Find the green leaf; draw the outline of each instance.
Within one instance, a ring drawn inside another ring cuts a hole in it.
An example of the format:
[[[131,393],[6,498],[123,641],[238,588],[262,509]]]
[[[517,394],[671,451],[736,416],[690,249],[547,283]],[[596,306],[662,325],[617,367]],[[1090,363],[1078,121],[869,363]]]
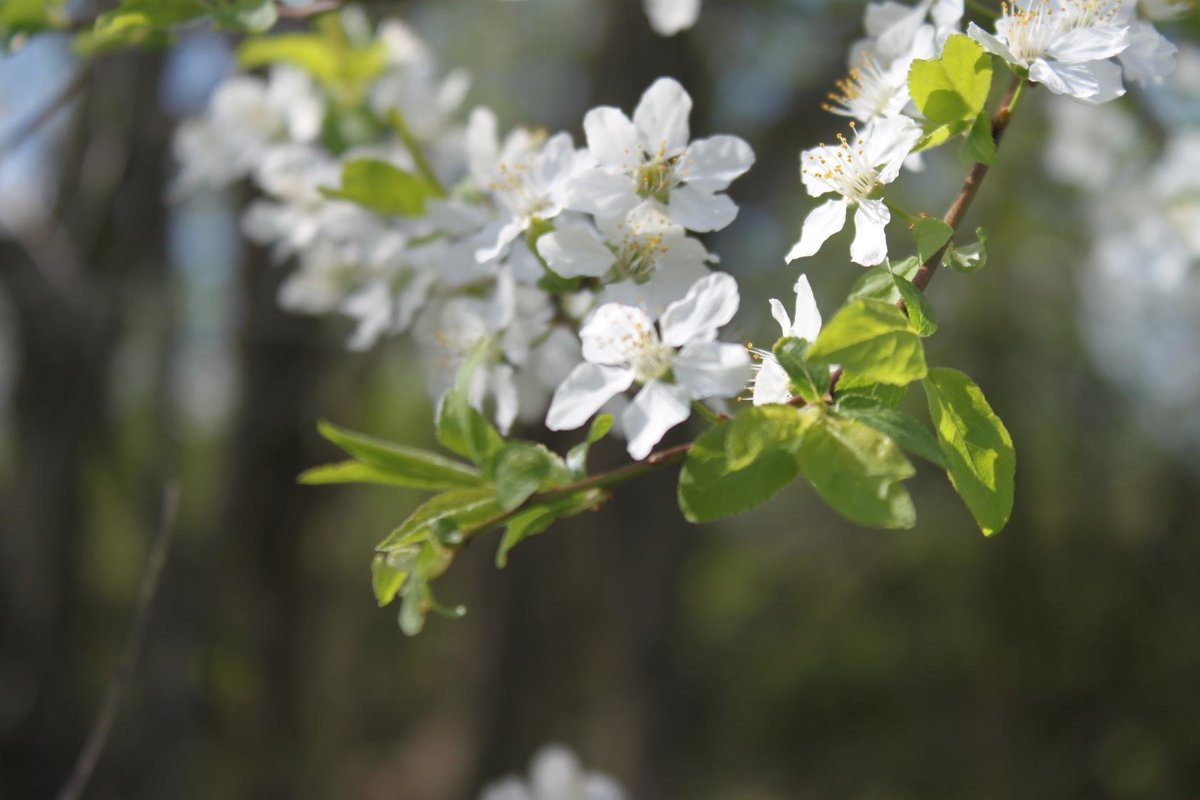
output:
[[[597,416],[592,422],[585,441],[571,448],[568,452],[566,459],[566,465],[572,477],[578,480],[587,476],[587,460],[591,445],[595,444],[605,437],[612,428],[614,421],[612,415],[605,413]]]
[[[773,350],[777,360],[788,375],[793,392],[808,403],[821,403],[830,387],[829,367],[823,364],[811,366],[805,358],[805,354],[810,345],[804,340],[792,337],[785,337],[778,341]]]
[[[726,441],[726,456],[728,469],[735,471],[745,469],[769,450],[780,448],[790,452],[795,451],[805,430],[813,419],[813,415],[795,407],[780,405],[744,406],[733,419]]]
[[[896,277],[895,282],[905,303],[909,319],[920,337],[930,336],[937,331],[938,325],[936,316],[932,306],[925,294],[907,279],[900,277]]]
[[[390,474],[374,466],[353,460],[315,467],[305,471],[298,477],[298,482],[305,485],[368,484],[408,488],[436,488],[427,486],[414,487],[411,481]]]
[[[343,167],[341,188],[320,187],[322,194],[330,198],[350,201],[380,214],[410,217],[423,215],[427,199],[440,196],[441,188],[422,177],[402,170],[387,162],[369,159],[361,159],[346,162]]]
[[[705,522],[746,511],[766,501],[792,481],[798,473],[796,458],[787,445],[772,446],[760,452],[752,463],[740,469],[732,469],[727,453],[728,442],[735,420],[728,420],[712,427],[698,438],[690,450],[681,471],[678,486],[679,507],[690,522]],[[812,412],[781,406],[775,407],[798,415]]]
[[[278,20],[278,13],[275,0],[237,0],[230,5],[213,7],[209,13],[218,24],[233,29],[253,33],[261,33],[273,27]]]
[[[941,248],[949,242],[953,234],[953,228],[942,220],[930,217],[923,217],[916,224],[913,231],[918,250],[918,260],[925,263]]]
[[[972,120],[982,111],[986,103],[992,80],[991,58],[980,45],[964,35],[954,34],[947,39],[940,58],[931,60],[916,59],[911,65],[908,78],[909,89],[915,103],[927,119],[935,123],[953,123]]]
[[[389,480],[328,480],[339,475],[351,476],[355,473],[345,463],[308,471],[300,478],[304,483],[380,482],[420,489],[444,489],[479,486],[486,482],[474,468],[430,452],[397,444],[355,433],[323,421],[317,425],[321,435],[363,463],[362,475],[368,477],[380,472]]]
[[[494,478],[497,501],[503,511],[511,511],[517,508],[537,491],[564,485],[569,482],[570,476],[561,458],[541,445],[529,442],[514,442],[504,446],[495,457]]]
[[[822,414],[806,432],[797,455],[800,471],[830,507],[851,521],[865,526],[895,529],[912,527],[915,523],[915,511],[910,497],[901,482],[916,472],[893,440],[861,421],[831,414]]]
[[[387,66],[387,46],[380,40],[365,48],[353,49],[341,38],[308,33],[289,33],[246,39],[238,49],[237,55],[240,66],[249,69],[275,63],[286,63],[307,72],[330,87],[362,83],[374,78]]]
[[[866,269],[852,286],[848,300],[873,299],[895,304],[900,300],[901,296],[892,276],[900,276],[910,280],[914,277],[922,264],[917,257],[908,257],[894,264],[889,262]]]
[[[584,512],[599,507],[609,496],[605,491],[597,489],[591,489],[572,494],[546,503],[541,503],[519,511],[511,516],[507,522],[505,533],[497,552],[496,561],[497,568],[506,568],[508,555],[514,547],[529,537],[545,531],[557,520],[572,517]]]
[[[926,121],[923,126],[924,134],[917,142],[914,147],[913,152],[919,152],[935,148],[943,144],[949,140],[962,134],[968,127],[966,122],[940,123]]]
[[[997,156],[997,150],[990,120],[986,113],[980,113],[975,119],[963,145],[964,162],[977,162],[987,165],[991,165],[995,163]]]
[[[903,312],[891,304],[875,300],[857,300],[843,307],[824,328],[807,353],[809,362],[841,365],[844,371],[863,381],[904,385],[924,377],[928,373],[920,338]]]
[[[503,448],[505,441],[494,427],[475,409],[469,405],[464,394],[457,389],[452,389],[443,399],[436,430],[437,440],[446,448],[485,469],[485,474],[490,475],[492,458]]]
[[[889,437],[904,450],[922,458],[946,470],[948,464],[934,435],[912,416],[896,408],[881,404],[871,405],[852,403],[847,406],[838,405],[837,411],[841,416],[860,421]]]
[[[944,259],[947,266],[956,271],[965,274],[976,272],[986,265],[988,256],[988,238],[985,230],[980,226],[976,231],[977,240],[969,245],[960,247],[952,246],[948,249]]]
[[[386,552],[428,540],[434,525],[444,520],[452,524],[463,533],[475,532],[479,526],[498,516],[501,511],[492,487],[458,489],[439,494],[420,506],[397,528],[376,547],[377,551]]]
[[[68,23],[70,17],[62,11],[63,0],[4,0],[0,5],[0,37],[8,38],[20,34],[30,34],[56,28]]]
[[[930,371],[924,383],[931,416],[944,455],[949,464],[948,474],[953,485],[974,516],[984,534],[991,535],[1003,529],[1009,519],[1013,505],[1016,458],[1011,438],[1008,431],[988,403],[979,387],[965,374],[952,369],[938,368]]]
[[[385,607],[393,601],[407,578],[409,572],[405,569],[391,565],[383,554],[377,554],[372,562],[372,586],[379,607]]]
[[[208,13],[208,8],[198,0],[125,0],[119,6],[98,16],[92,30],[81,34],[76,40],[76,48],[85,54],[91,55],[120,48],[142,45],[159,45],[169,40],[168,33],[171,28],[194,20]]]
[[[854,375],[843,374],[836,387],[837,404],[840,409],[851,407],[861,408],[882,405],[894,407],[900,403],[907,391],[907,387],[865,381]]]

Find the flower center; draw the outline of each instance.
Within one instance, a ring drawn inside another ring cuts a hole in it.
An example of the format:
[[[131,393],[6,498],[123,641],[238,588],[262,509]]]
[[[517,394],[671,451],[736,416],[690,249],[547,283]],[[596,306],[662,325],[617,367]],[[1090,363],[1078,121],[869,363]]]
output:
[[[502,194],[503,201],[509,208],[520,216],[533,217],[551,208],[553,204],[541,185],[533,179],[531,165],[525,162],[515,164],[501,163],[497,169],[501,178],[488,186],[491,190]]]
[[[661,234],[648,234],[644,235],[628,234],[616,248],[617,261],[614,266],[617,281],[630,279],[640,284],[649,280],[655,272],[659,259],[666,251]]]
[[[851,69],[846,77],[838,80],[835,84],[836,90],[828,94],[828,103],[823,104],[823,108],[830,112],[863,120],[867,120],[884,115],[895,100],[903,87],[889,82],[884,71],[876,60],[869,54],[864,54],[858,66]]]
[[[669,375],[674,354],[674,348],[660,343],[648,340],[633,360],[632,367],[636,380],[643,383],[663,378]]]
[[[651,199],[664,203],[668,200],[670,189],[679,183],[674,167],[676,159],[668,158],[660,154],[638,167],[635,172],[635,180],[638,194],[644,198]]]
[[[831,151],[827,148],[817,157],[815,168],[805,170],[805,173],[822,179],[834,185],[837,192],[852,202],[858,202],[869,197],[878,186],[878,171],[868,160],[863,142],[858,137],[852,145],[844,135],[839,133],[838,138],[840,143],[837,149]]]

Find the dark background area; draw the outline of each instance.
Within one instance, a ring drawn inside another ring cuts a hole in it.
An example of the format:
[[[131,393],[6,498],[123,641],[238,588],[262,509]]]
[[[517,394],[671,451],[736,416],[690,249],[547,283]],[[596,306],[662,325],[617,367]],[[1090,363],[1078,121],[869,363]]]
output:
[[[970,372],[1010,428],[1018,451],[1018,498],[1008,530],[984,540],[942,476],[923,465],[911,485],[921,521],[912,532],[864,531],[838,519],[800,483],[760,510],[718,525],[686,526],[674,504],[673,473],[628,485],[610,505],[520,546],[503,572],[493,568],[493,536],[474,544],[440,585],[439,598],[471,609],[460,623],[434,619],[418,639],[402,637],[393,610],[377,610],[368,583],[372,546],[418,502],[418,494],[383,489],[299,487],[294,476],[335,454],[315,433],[319,417],[416,445],[431,443],[431,406],[403,340],[362,355],[344,351],[347,323],[289,316],[274,305],[283,270],[237,237],[235,195],[167,204],[173,112],[196,108],[184,84],[166,53],[128,52],[96,60],[76,106],[55,127],[51,222],[0,240],[0,798],[50,797],[66,778],[119,657],[167,482],[178,481],[183,505],[146,646],[90,797],[470,799],[484,781],[520,769],[543,742],[564,741],[642,800],[773,800],[777,798],[1200,798],[1200,474],[1195,441],[1171,439],[1171,421],[1102,380],[1079,320],[1089,229],[1080,199],[1044,175],[1044,91],[1020,111],[970,222],[990,229],[993,261],[978,275],[939,274],[929,291],[943,328],[928,344],[931,361]],[[798,150],[834,136],[842,121],[817,110],[859,28],[859,3],[706,1],[699,27],[671,41],[654,37],[634,0],[431,1],[369,4],[372,15],[401,14],[453,65],[475,74],[471,101],[492,104],[505,122],[579,131],[583,112],[601,102],[630,109],[655,76],[673,74],[695,95],[694,134],[735,133],[752,143],[759,163],[731,192],[742,208],[738,222],[709,242],[744,286],[737,337],[769,337],[766,296],[786,297],[797,272],[781,263],[810,205],[798,181]],[[952,153],[937,154],[926,172],[903,178],[908,207],[940,214],[965,172]],[[840,237],[807,267],[823,309],[831,313],[855,276]],[[597,447],[597,465],[622,463],[619,444]],[[195,35],[192,52],[220,51],[214,36]],[[0,63],[10,82],[25,55]]]

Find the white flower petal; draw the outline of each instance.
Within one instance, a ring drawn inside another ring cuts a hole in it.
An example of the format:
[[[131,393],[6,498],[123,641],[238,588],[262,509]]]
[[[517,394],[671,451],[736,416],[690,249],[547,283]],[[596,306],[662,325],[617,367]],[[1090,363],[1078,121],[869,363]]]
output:
[[[1119,55],[1119,59],[1126,79],[1145,84],[1160,82],[1174,71],[1177,48],[1173,43],[1161,34],[1149,22],[1136,22],[1129,33],[1130,47]]]
[[[792,323],[783,304],[777,299],[771,298],[769,301],[772,316],[780,326],[782,331],[782,335],[789,336],[792,328]]]
[[[980,44],[986,50],[1011,64],[1022,64],[1002,41],[992,34],[985,31],[973,22],[968,25],[968,36]]]
[[[822,204],[809,213],[803,225],[800,239],[787,255],[785,260],[789,263],[797,258],[813,256],[828,239],[844,227],[848,206],[846,199],[839,198]]]
[[[651,320],[643,310],[632,306],[609,303],[598,307],[589,317],[580,332],[583,356],[588,361],[599,364],[614,365],[628,364],[635,359],[648,343],[656,343],[658,339]]]
[[[736,312],[739,304],[739,294],[736,280],[726,273],[714,272],[694,284],[683,299],[668,306],[660,320],[663,344],[680,347],[691,342],[712,341],[716,336],[717,329],[729,322]]]
[[[643,201],[637,194],[633,181],[626,175],[609,172],[601,168],[585,170],[574,176],[566,195],[566,207],[603,217],[622,217]]]
[[[571,430],[581,427],[611,398],[629,388],[634,378],[632,370],[617,367],[605,366],[584,362],[576,366],[555,391],[546,418],[546,426],[551,430]]]
[[[652,29],[661,36],[673,36],[681,31],[692,27],[696,22],[699,16],[701,8],[701,0],[644,0],[644,7],[651,24]]]
[[[511,365],[505,364],[498,364],[491,370],[490,381],[490,387],[495,400],[495,423],[497,428],[502,435],[507,435],[510,431],[517,414],[519,406],[517,385],[515,379],[515,371]]]
[[[551,745],[541,749],[535,756],[530,768],[531,786],[535,798],[539,800],[554,800],[558,798],[575,797],[582,781],[582,769],[576,756],[568,749],[560,745]]]
[[[771,404],[786,404],[791,400],[790,385],[790,379],[786,372],[772,356],[765,356],[756,371],[751,391],[752,402],[756,406]]]
[[[1127,28],[1108,25],[1075,28],[1055,38],[1047,47],[1046,56],[1064,63],[1082,63],[1107,59],[1115,56],[1125,50],[1129,45]]]
[[[677,173],[690,184],[702,183],[704,188],[714,192],[724,190],[731,182],[745,173],[754,164],[755,158],[752,148],[745,141],[735,136],[719,135],[690,143]]]
[[[801,275],[798,279],[794,288],[796,295],[795,315],[789,331],[790,335],[805,339],[809,341],[815,341],[822,327],[822,318],[809,282],[806,275]]]
[[[720,230],[726,227],[736,218],[738,211],[736,204],[726,194],[714,194],[694,185],[683,185],[672,190],[668,202],[668,207],[671,218],[684,228],[698,232],[708,232]]]
[[[634,114],[633,121],[650,156],[661,154],[670,157],[678,154],[686,148],[690,135],[688,120],[692,106],[692,99],[678,82],[670,78],[660,78],[644,93]]]
[[[1045,86],[1050,92],[1070,96],[1083,101],[1096,104],[1110,101],[1124,94],[1120,67],[1109,61],[1100,61],[1083,64],[1067,64],[1039,59],[1029,68],[1030,79]]]
[[[618,167],[627,167],[634,163],[636,149],[638,142],[638,131],[634,124],[623,112],[616,108],[604,106],[590,110],[584,118],[584,127],[589,151],[600,165]]]
[[[611,268],[615,260],[614,254],[590,229],[582,225],[560,225],[556,230],[539,238],[537,244],[538,252],[554,272],[566,278],[581,277],[601,277]]]
[[[645,459],[669,430],[687,419],[690,414],[690,398],[682,387],[665,384],[659,381],[652,381],[645,385],[622,414],[622,422],[628,441],[627,449],[631,457],[637,460]]]
[[[880,263],[887,257],[886,225],[890,220],[890,211],[882,200],[862,200],[859,206],[854,219],[856,234],[851,246],[851,260],[863,266],[872,266]]]
[[[868,162],[881,168],[877,179],[880,184],[890,183],[896,178],[906,158],[922,135],[921,127],[908,117],[903,115],[876,120],[862,134],[863,145]]]
[[[752,362],[746,348],[737,344],[714,342],[692,342],[681,348],[673,363],[673,371],[678,385],[686,389],[692,399],[719,398],[733,397],[741,393],[753,376]]]

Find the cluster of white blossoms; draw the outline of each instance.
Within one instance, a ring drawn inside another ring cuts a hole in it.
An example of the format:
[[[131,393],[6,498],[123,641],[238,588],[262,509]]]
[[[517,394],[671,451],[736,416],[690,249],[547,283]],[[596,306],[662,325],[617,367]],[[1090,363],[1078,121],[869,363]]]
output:
[[[768,352],[754,365],[747,347],[716,341],[739,307],[735,278],[710,271],[716,259],[695,235],[719,231],[733,222],[739,209],[725,191],[755,162],[751,146],[736,136],[691,137],[691,97],[677,81],[663,77],[649,86],[631,115],[607,105],[586,113],[582,147],[569,134],[517,128],[502,135],[497,117],[487,108],[463,109],[469,81],[462,73],[442,74],[428,48],[403,24],[385,21],[373,36],[362,20],[345,27],[383,52],[382,67],[354,88],[277,64],[265,78],[233,74],[216,91],[206,114],[181,125],[176,142],[179,194],[249,178],[259,192],[241,220],[246,235],[294,266],[281,290],[280,303],[297,312],[347,315],[357,323],[349,347],[365,350],[384,337],[412,330],[435,399],[451,389],[460,365],[474,363],[468,399],[506,434],[518,420],[564,431],[579,428],[603,410],[614,414],[633,458],[644,459],[668,432],[704,403],[721,404],[746,391],[757,404],[792,402],[786,375]],[[852,118],[850,134],[801,153],[802,182],[810,196],[827,198],[808,215],[787,262],[813,255],[854,216],[850,260],[866,267],[886,262],[891,208],[882,194],[904,169],[921,167],[915,149],[928,129],[908,92],[908,73],[913,60],[936,58],[963,23],[963,0],[922,0],[912,7],[889,0],[867,5],[864,38],[852,47],[852,70],[830,98],[829,111]],[[1146,20],[1173,10],[1108,0],[1025,0],[1004,10],[991,34],[971,23],[969,34],[1031,81],[1092,104],[1121,94],[1122,79],[1155,82],[1173,67],[1174,47]],[[814,340],[822,324],[808,281],[799,280],[794,319],[774,300],[771,308],[785,335]],[[369,189],[381,164],[395,179],[421,190],[411,203],[385,196],[382,208],[354,196],[356,179]],[[646,7],[660,32],[675,32],[696,21],[697,1],[648,0]]]
[[[1200,387],[1200,362],[1193,356],[1200,331],[1200,178],[1200,49],[1192,46],[1180,50],[1178,75],[1170,87],[1152,87],[1142,108],[1163,138],[1160,145],[1134,114],[1115,106],[1092,110],[1067,104],[1051,107],[1051,134],[1045,156],[1045,168],[1055,178],[1081,189],[1092,247],[1082,253],[1079,285],[1083,303],[1081,339],[1099,369],[1136,402],[1144,428],[1168,447],[1193,455],[1200,436],[1200,422],[1193,410]],[[1172,426],[1161,425],[1162,419],[1172,419]]]
[[[848,213],[854,211],[855,236],[850,249],[850,260],[865,267],[880,264],[887,258],[886,227],[892,215],[882,195],[885,186],[897,179],[903,167],[919,168],[921,162],[912,151],[922,137],[921,116],[909,96],[907,77],[913,59],[936,57],[948,36],[961,30],[963,0],[923,0],[913,7],[887,0],[868,5],[863,24],[869,36],[852,47],[852,69],[825,106],[829,111],[853,118],[851,136],[838,134],[839,144],[805,150],[801,157],[802,182],[811,197],[835,195],[808,214],[799,240],[786,257],[788,261],[814,255],[826,241],[844,227]],[[1123,95],[1123,79],[1144,83],[1159,82],[1174,69],[1175,46],[1155,29],[1150,21],[1176,15],[1182,11],[1181,3],[1140,4],[1130,0],[1020,0],[1005,6],[991,34],[971,22],[968,35],[1030,79],[1053,92],[1095,105]]]
[[[569,750],[559,745],[548,745],[537,752],[531,762],[528,781],[515,777],[507,777],[485,787],[479,800],[625,800],[626,795],[618,784],[606,775],[595,772],[585,772],[575,755]]]
[[[386,67],[370,83],[366,109],[347,123],[337,93],[292,67],[274,66],[265,79],[240,73],[220,84],[205,115],[184,122],[175,141],[181,169],[174,191],[181,194],[248,178],[260,193],[241,218],[244,233],[281,261],[295,262],[278,299],[293,312],[346,315],[357,322],[349,347],[367,349],[383,337],[412,330],[435,398],[447,392],[468,356],[484,351],[470,388],[470,400],[506,433],[516,421],[542,421],[552,394],[551,428],[577,428],[598,409],[571,395],[587,384],[588,366],[626,364],[629,379],[604,398],[620,409],[618,393],[636,383],[642,388],[619,419],[634,456],[643,458],[667,430],[689,415],[692,400],[735,396],[752,376],[745,347],[715,343],[716,333],[738,308],[734,278],[709,270],[714,258],[693,234],[720,230],[734,220],[738,208],[724,191],[755,161],[749,145],[732,135],[692,139],[689,124],[691,98],[679,83],[666,77],[651,84],[631,116],[611,106],[592,109],[584,119],[585,146],[577,146],[571,135],[518,128],[502,135],[496,116],[485,107],[461,112],[468,81],[457,72],[442,77],[427,48],[401,23],[385,22],[376,36],[386,47]],[[346,199],[351,168],[363,161],[383,164],[436,188],[415,212],[383,214]]]

